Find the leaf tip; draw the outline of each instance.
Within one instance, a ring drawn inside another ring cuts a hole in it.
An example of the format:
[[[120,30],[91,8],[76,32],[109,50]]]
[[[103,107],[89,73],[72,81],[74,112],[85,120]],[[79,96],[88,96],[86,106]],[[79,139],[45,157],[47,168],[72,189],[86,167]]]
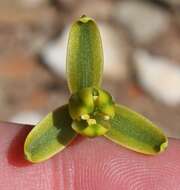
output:
[[[39,163],[45,160],[34,160],[32,154],[26,151],[24,151],[24,158],[28,161],[34,164]]]
[[[89,17],[84,14],[80,17],[79,21],[83,23],[86,23],[92,20],[93,19]]]
[[[168,144],[168,140],[166,138],[166,141],[161,144],[160,147],[160,152],[159,150],[160,154],[162,152],[167,148]]]
[[[29,151],[27,140],[26,138],[24,145],[24,156],[25,160],[26,160],[32,163],[36,163],[38,162],[33,159],[33,155],[32,155],[31,151]]]
[[[27,149],[24,149],[24,156],[25,160],[30,161],[28,162],[33,162],[31,158],[31,154],[27,153],[29,152],[25,150]]]

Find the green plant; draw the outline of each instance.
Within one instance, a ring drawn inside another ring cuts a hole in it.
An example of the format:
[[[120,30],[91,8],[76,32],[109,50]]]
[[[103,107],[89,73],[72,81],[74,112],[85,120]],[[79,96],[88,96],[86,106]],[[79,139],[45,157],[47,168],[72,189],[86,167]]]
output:
[[[26,159],[34,163],[43,161],[51,157],[62,150],[79,134],[89,137],[94,137],[102,135],[114,142],[128,148],[141,153],[154,155],[163,151],[168,146],[168,141],[163,132],[147,119],[124,106],[116,104],[110,94],[104,90],[101,89],[101,82],[103,67],[103,54],[100,34],[96,24],[92,19],[84,15],[72,25],[69,36],[67,55],[67,75],[68,85],[71,95],[68,104],[61,107],[50,113],[39,123],[34,127],[25,140],[24,151]]]

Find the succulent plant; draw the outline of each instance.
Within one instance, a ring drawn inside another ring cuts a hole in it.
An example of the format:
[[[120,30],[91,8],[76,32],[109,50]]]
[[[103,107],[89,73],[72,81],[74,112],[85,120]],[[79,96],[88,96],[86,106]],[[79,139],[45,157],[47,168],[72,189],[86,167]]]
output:
[[[36,163],[46,160],[62,150],[79,134],[91,138],[98,136],[104,136],[113,142],[140,153],[154,155],[164,151],[168,144],[167,138],[162,131],[158,128],[150,121],[141,115],[124,106],[117,104],[108,92],[101,88],[101,82],[103,70],[103,49],[99,30],[94,20],[84,15],[73,23],[69,35],[67,54],[67,61],[66,65],[68,85],[71,95],[67,104],[60,107],[50,113],[36,125],[28,135],[25,141],[24,148],[25,157],[31,162]]]

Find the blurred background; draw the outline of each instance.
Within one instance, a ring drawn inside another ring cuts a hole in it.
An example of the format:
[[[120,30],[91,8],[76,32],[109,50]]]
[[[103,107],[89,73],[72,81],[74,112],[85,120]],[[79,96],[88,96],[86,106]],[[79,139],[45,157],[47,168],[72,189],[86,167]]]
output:
[[[59,106],[67,102],[69,94],[65,78],[65,62],[68,31],[71,23],[83,14],[93,17],[97,22],[99,26],[103,41],[105,62],[103,87],[110,91],[117,101],[143,114],[152,120],[165,130],[168,136],[180,138],[180,0],[5,0],[0,0],[0,121],[13,121],[13,122],[34,124],[49,112]]]

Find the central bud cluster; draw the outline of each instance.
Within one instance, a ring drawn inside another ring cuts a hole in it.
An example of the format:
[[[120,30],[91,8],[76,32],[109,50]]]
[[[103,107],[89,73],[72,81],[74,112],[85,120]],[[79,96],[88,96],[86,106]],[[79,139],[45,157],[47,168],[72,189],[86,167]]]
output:
[[[92,137],[103,135],[108,131],[111,126],[109,120],[114,117],[115,113],[115,109],[114,102],[111,95],[107,92],[101,89],[92,87],[87,87],[89,88],[84,88],[79,91],[71,96],[69,100],[69,112],[73,120],[72,127],[76,132],[80,134],[85,136]]]

